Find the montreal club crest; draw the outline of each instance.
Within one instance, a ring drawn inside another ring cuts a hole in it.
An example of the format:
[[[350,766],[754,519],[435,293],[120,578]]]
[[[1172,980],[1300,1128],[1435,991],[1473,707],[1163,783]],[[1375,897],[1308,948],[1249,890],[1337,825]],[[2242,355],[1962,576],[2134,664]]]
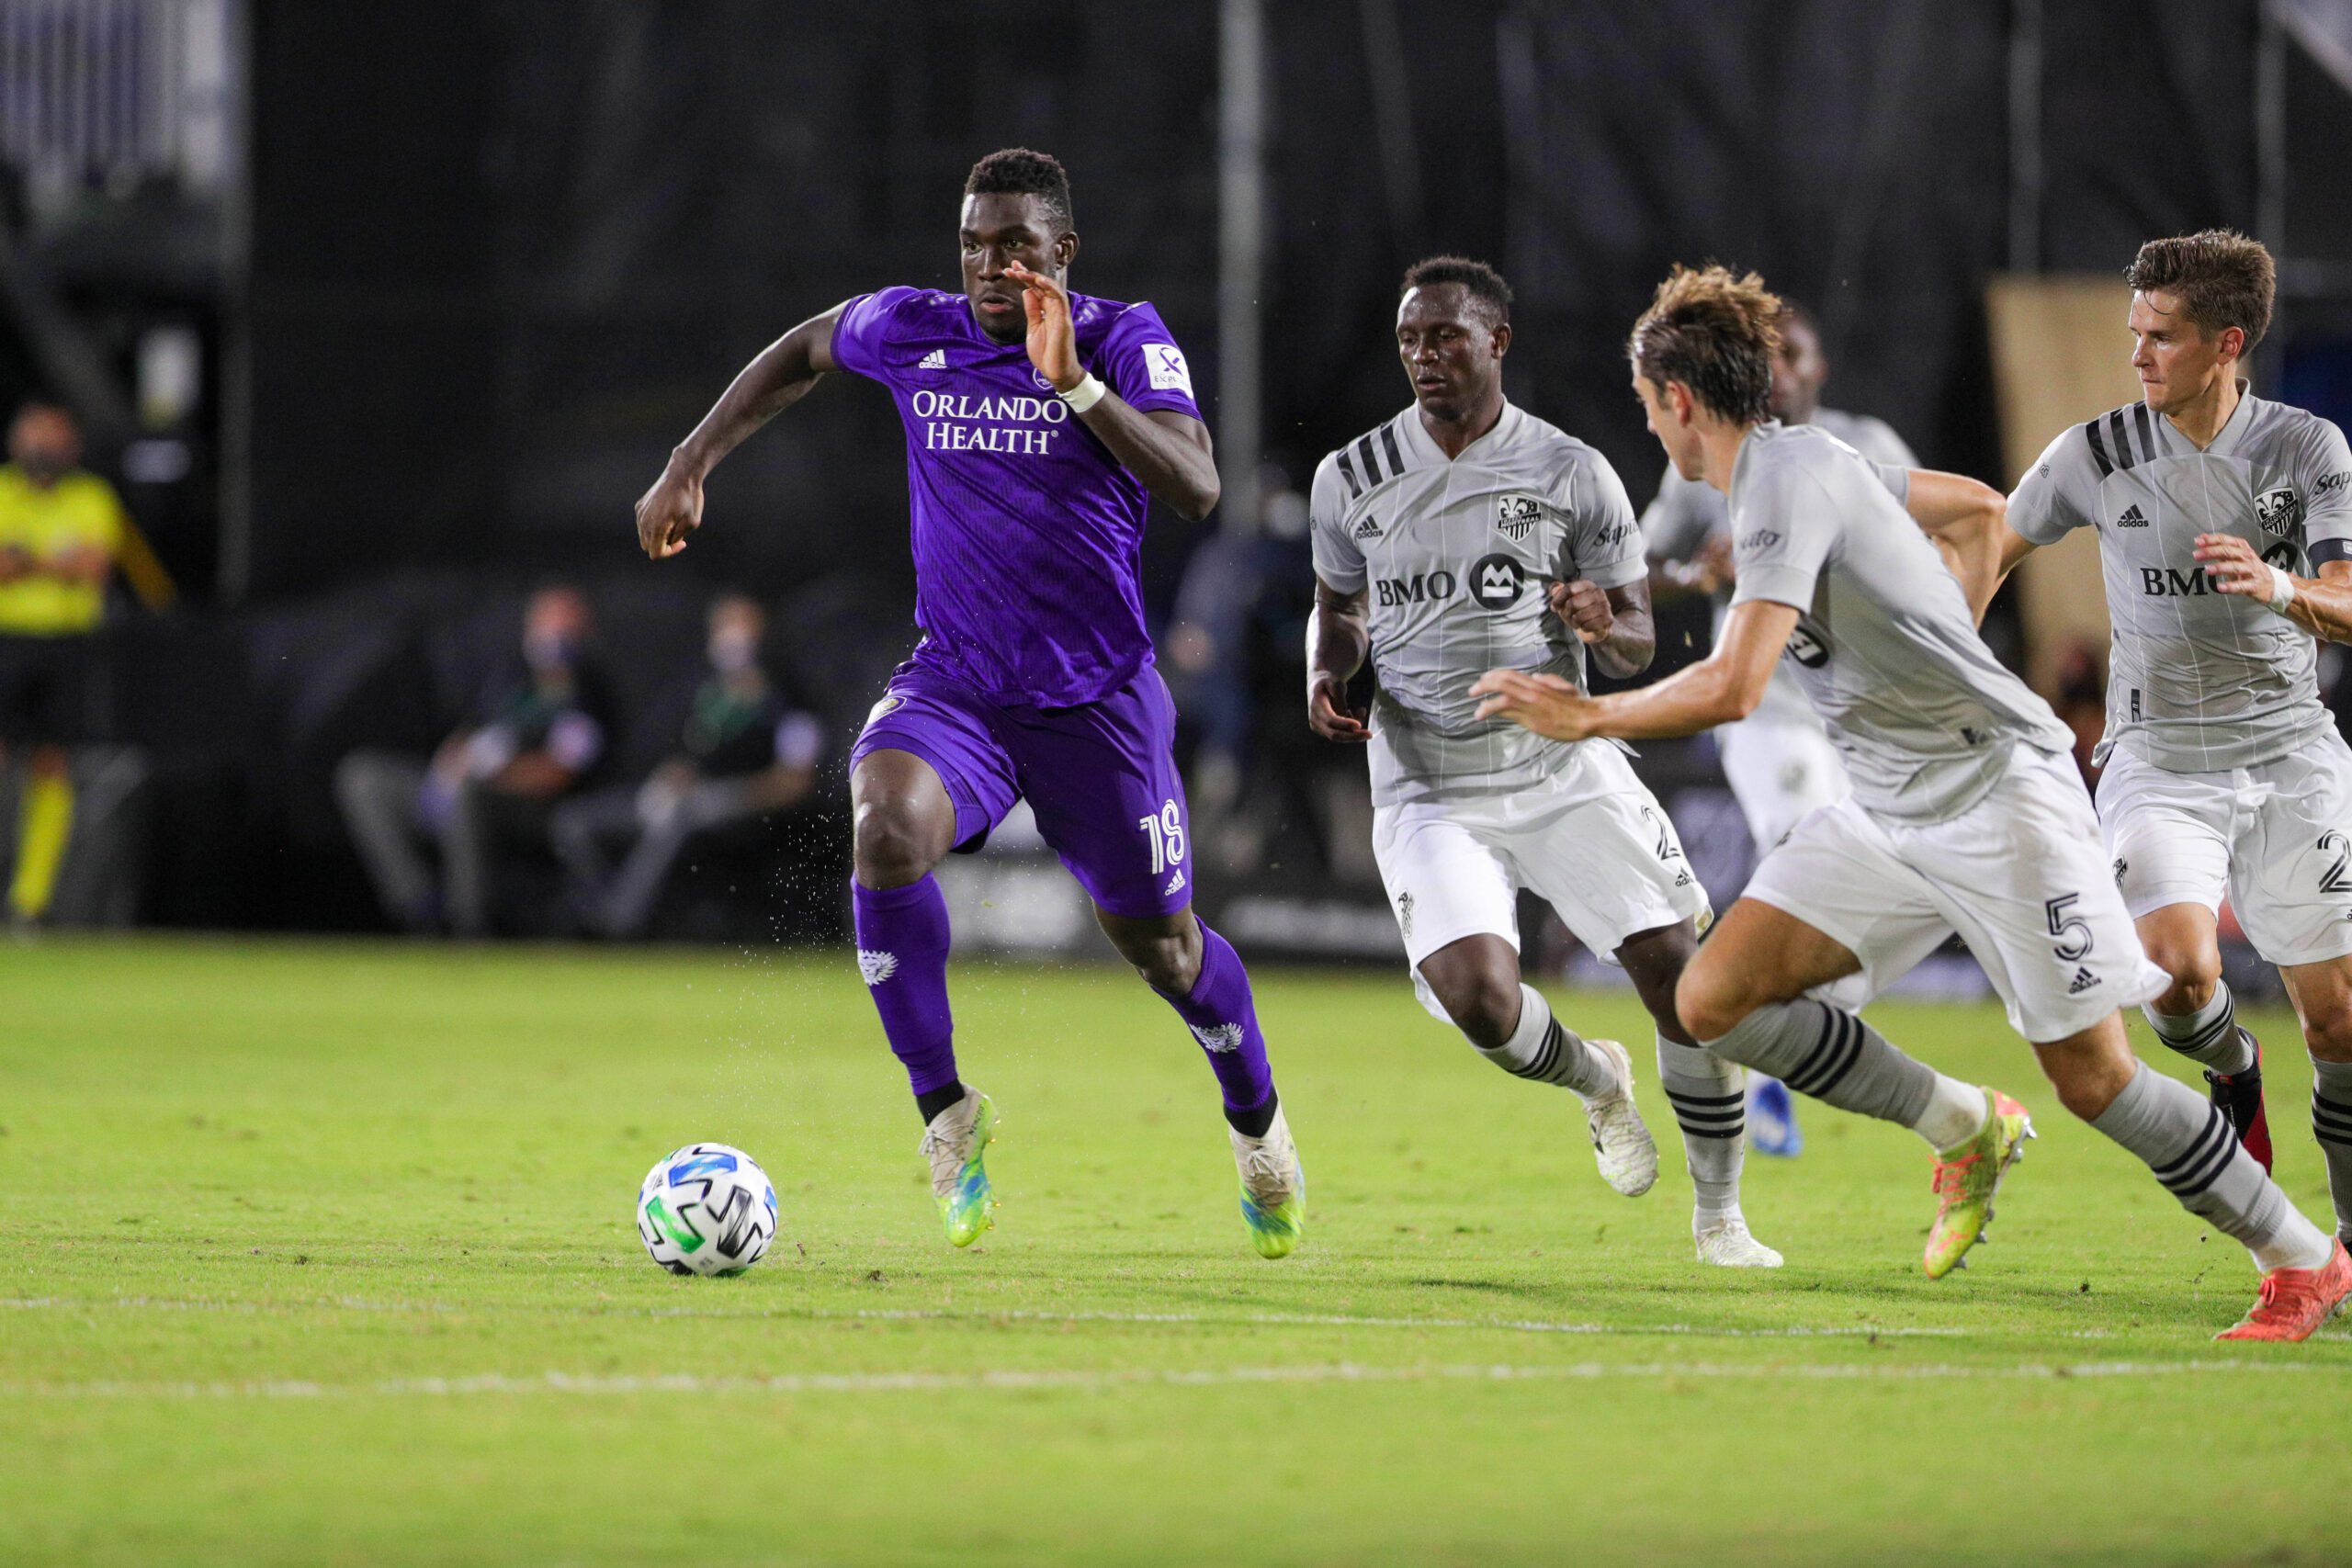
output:
[[[2291,487],[2279,486],[2264,492],[2256,499],[2255,507],[2256,517],[2265,531],[2275,536],[2286,536],[2301,525],[2303,519],[2303,508],[2301,497]]]

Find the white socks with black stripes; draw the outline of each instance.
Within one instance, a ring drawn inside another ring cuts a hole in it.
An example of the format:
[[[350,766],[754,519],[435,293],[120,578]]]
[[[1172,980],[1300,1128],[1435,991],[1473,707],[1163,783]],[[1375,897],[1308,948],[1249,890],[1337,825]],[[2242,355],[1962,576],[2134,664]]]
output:
[[[2143,1015],[2159,1039],[2171,1049],[2217,1073],[2231,1075],[2245,1072],[2255,1064],[2253,1043],[2238,1029],[2234,1015],[2233,996],[2226,982],[2217,982],[2214,994],[2204,1008],[2186,1015],[2165,1015],[2143,1006]]]
[[[1903,1053],[1856,1015],[1810,998],[1760,1006],[1721,1038],[1704,1043],[1713,1053],[1783,1080],[1789,1088],[1836,1107],[1912,1128],[1940,1153],[1981,1131],[1989,1108],[1983,1090],[1939,1073]]]
[[[2298,1211],[2242,1145],[2225,1116],[2192,1089],[2140,1064],[2131,1082],[2090,1125],[2148,1163],[2162,1184],[2190,1212],[2246,1246],[2262,1272],[2279,1268],[2313,1269],[2324,1266],[2332,1253],[2332,1240]]]
[[[1472,1044],[1480,1055],[1514,1076],[1566,1088],[1586,1098],[1613,1092],[1620,1087],[1608,1061],[1572,1031],[1566,1030],[1554,1018],[1544,998],[1531,986],[1521,983],[1522,1008],[1517,1027],[1501,1046],[1490,1048]]]
[[[1744,1073],[1740,1066],[1702,1047],[1676,1043],[1657,1035],[1657,1056],[1662,1087],[1679,1125],[1694,1191],[1694,1229],[1702,1232],[1728,1219],[1741,1217],[1739,1185],[1744,1159]]]

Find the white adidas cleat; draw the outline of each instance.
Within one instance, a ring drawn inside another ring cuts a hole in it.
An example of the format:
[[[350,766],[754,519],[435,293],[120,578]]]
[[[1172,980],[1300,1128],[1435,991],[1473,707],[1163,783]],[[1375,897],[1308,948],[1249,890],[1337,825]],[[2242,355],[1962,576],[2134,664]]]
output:
[[[1654,1185],[1659,1167],[1656,1142],[1643,1121],[1633,1097],[1634,1074],[1627,1047],[1613,1040],[1591,1039],[1586,1043],[1608,1062],[1619,1087],[1611,1091],[1584,1100],[1589,1127],[1601,1177],[1616,1191],[1630,1198],[1643,1195]]]
[[[1702,1263],[1724,1267],[1772,1269],[1783,1266],[1782,1255],[1755,1239],[1742,1216],[1735,1215],[1702,1229],[1693,1227],[1697,1257]]]

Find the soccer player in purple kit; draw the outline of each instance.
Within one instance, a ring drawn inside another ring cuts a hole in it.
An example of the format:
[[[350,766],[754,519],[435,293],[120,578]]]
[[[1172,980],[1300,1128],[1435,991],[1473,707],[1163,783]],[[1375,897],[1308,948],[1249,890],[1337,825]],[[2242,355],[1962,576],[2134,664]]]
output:
[[[1028,799],[1042,834],[1085,888],[1112,942],[1180,1015],[1205,1052],[1221,1089],[1251,1243],[1267,1258],[1288,1255],[1304,1227],[1304,1174],[1273,1086],[1247,975],[1232,947],[1192,914],[1186,799],[1171,752],[1176,716],[1145,628],[1137,573],[1149,496],[1196,520],[1215,507],[1220,485],[1182,354],[1153,308],[1071,293],[1065,280],[1079,246],[1066,171],[1048,154],[1012,148],[981,158],[967,179],[960,223],[963,293],[896,287],[852,299],[795,327],[750,362],[636,506],[639,544],[657,560],[678,553],[702,521],[704,477],[725,454],[836,369],[889,387],[906,427],[920,642],[875,707],[853,751],[854,900],[859,965],[917,1100],[935,1198],[950,1243],[967,1247],[994,1223],[983,1155],[998,1122],[990,1100],[958,1077],[945,980],[949,919],[933,870],[950,852],[976,850],[1020,797]]]

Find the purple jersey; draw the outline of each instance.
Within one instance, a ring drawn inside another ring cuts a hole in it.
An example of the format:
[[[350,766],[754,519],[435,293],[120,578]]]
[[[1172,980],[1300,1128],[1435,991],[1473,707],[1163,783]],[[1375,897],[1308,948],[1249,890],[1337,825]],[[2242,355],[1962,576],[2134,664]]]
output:
[[[1123,687],[1152,660],[1137,577],[1148,491],[1036,374],[1021,342],[1001,345],[982,333],[964,295],[898,287],[854,299],[839,317],[831,349],[838,365],[890,388],[906,428],[918,622],[925,635],[912,660],[998,701],[1061,707],[1096,701]],[[1080,363],[1139,411],[1169,409],[1199,418],[1184,357],[1153,307],[1070,295]]]

